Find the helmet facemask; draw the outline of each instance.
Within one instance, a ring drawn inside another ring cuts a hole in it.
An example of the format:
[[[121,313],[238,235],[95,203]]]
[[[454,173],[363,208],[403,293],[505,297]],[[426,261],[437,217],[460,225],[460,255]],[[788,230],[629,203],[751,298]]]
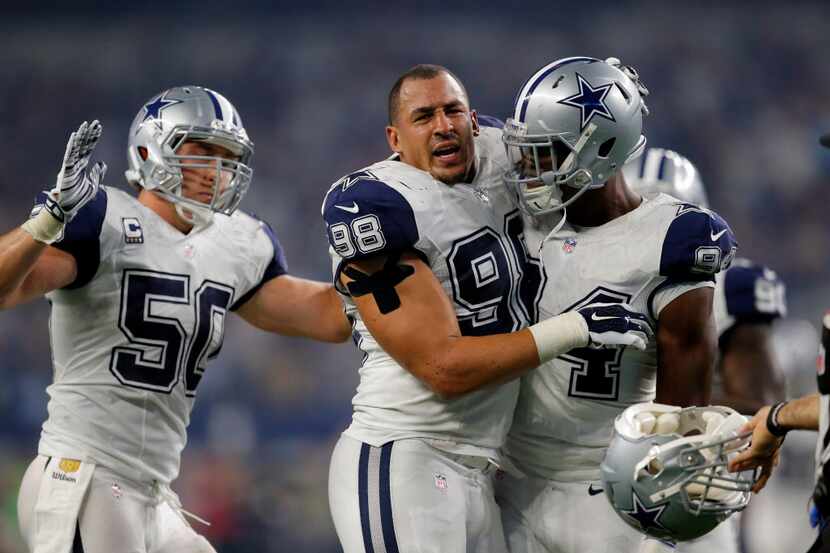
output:
[[[250,186],[253,172],[250,163],[253,153],[253,146],[239,120],[238,115],[228,101],[214,92],[197,87],[182,87],[167,91],[160,97],[169,103],[170,109],[161,112],[159,117],[142,117],[141,111],[131,127],[128,155],[129,169],[126,173],[128,181],[142,188],[156,192],[174,205],[179,216],[196,227],[207,226],[212,220],[214,212],[229,215],[235,211]],[[199,176],[212,182],[210,189],[200,189],[198,198],[188,197],[183,170],[211,171],[213,177]],[[227,151],[229,155],[193,155],[180,152],[185,143],[201,143],[220,147]]]
[[[624,521],[640,531],[658,539],[681,541],[695,539],[709,532],[732,514],[745,508],[749,502],[756,475],[755,471],[727,472],[728,461],[749,446],[751,433],[739,431],[747,419],[728,407],[715,406],[683,408],[653,403],[632,405],[616,418],[614,436],[601,466],[603,483],[612,506]],[[655,514],[653,518],[644,517],[645,514]]]
[[[516,189],[523,209],[529,214],[535,216],[560,210],[571,204],[589,189],[602,187],[605,183],[595,183],[591,172],[580,160],[586,145],[597,126],[590,123],[583,133],[574,141],[569,140],[569,133],[528,135],[526,125],[509,118],[505,125],[502,138],[511,168],[504,175],[504,182]],[[578,191],[566,200],[563,199],[562,186],[568,186]]]

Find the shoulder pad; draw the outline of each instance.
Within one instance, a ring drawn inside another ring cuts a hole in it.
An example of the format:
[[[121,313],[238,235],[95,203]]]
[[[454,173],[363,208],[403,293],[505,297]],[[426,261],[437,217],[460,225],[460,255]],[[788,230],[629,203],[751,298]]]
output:
[[[736,261],[726,272],[724,276],[724,293],[726,300],[727,312],[739,322],[763,322],[772,320],[786,315],[785,285],[773,270],[742,259]]]
[[[413,247],[418,240],[419,235],[413,209],[405,197],[396,189],[382,181],[369,171],[364,171],[345,176],[331,188],[324,201],[323,215],[327,228],[328,239],[333,249],[344,259],[356,259],[385,252],[397,252]]]
[[[480,127],[491,127],[499,129],[503,129],[505,123],[500,119],[491,115],[478,114],[477,119]]]
[[[711,280],[716,273],[729,267],[737,250],[737,242],[732,231],[726,222],[716,213],[691,204],[679,203],[677,207],[677,212],[666,233],[661,253],[660,274],[674,280]]]

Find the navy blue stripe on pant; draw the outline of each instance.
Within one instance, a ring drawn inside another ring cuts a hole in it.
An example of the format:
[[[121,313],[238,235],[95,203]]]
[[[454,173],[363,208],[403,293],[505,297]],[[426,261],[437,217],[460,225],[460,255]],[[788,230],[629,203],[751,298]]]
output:
[[[371,446],[364,443],[361,448],[358,471],[358,490],[360,515],[365,553],[375,553],[372,543],[370,525],[368,499],[368,462]]]
[[[367,444],[362,444],[359,461],[358,488],[359,506],[365,553],[399,553],[395,533],[391,499],[390,469],[393,441],[379,448],[373,447]]]

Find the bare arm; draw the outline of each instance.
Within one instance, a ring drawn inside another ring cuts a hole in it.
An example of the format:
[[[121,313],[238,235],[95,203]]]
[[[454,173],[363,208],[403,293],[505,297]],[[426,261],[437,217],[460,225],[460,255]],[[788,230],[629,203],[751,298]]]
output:
[[[713,403],[729,406],[744,414],[753,414],[763,407],[783,398],[783,385],[777,365],[771,343],[771,325],[764,323],[739,323],[731,330],[722,349],[719,367],[723,382],[723,394],[713,397]]]
[[[75,259],[71,255],[33,239],[31,235],[19,228],[0,236],[0,308],[5,309],[27,302],[48,292],[65,286],[74,281],[77,271]]]
[[[764,406],[753,417],[741,430],[746,431],[752,431],[751,447],[736,456],[729,464],[729,471],[738,471],[761,467],[761,473],[753,488],[756,493],[763,488],[771,475],[773,469],[778,463],[778,459],[784,438],[776,436],[769,432],[767,425],[767,420],[771,406]],[[778,426],[785,430],[818,430],[820,405],[819,394],[812,394],[788,402],[778,411],[777,420]]]
[[[709,404],[712,371],[716,352],[716,340],[712,309],[713,288],[698,288],[680,295],[660,312],[657,334],[658,350],[657,402],[684,407],[688,406]]]
[[[240,316],[255,327],[271,332],[291,336],[301,336],[328,342],[343,342],[351,335],[351,326],[345,315],[341,300],[331,284],[298,278],[288,275],[282,275],[268,281],[244,304],[236,311]]]
[[[401,306],[385,314],[381,313],[373,295],[369,294],[353,298],[366,326],[384,350],[439,395],[450,398],[492,384],[502,383],[518,377],[539,364],[539,357],[533,336],[527,329],[512,333],[480,337],[462,336],[453,307],[437,279],[428,266],[414,254],[405,254],[400,261],[414,268],[415,272],[395,287]],[[384,258],[351,263],[353,267],[365,273],[373,273],[383,265]],[[345,275],[340,278],[345,284],[352,280]]]

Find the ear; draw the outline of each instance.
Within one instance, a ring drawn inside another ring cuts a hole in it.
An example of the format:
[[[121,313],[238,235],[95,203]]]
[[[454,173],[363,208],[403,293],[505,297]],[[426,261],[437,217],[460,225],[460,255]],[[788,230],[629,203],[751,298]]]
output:
[[[472,125],[473,135],[477,137],[480,133],[480,127],[477,118],[477,114],[476,110],[472,109],[470,111],[470,116]]]
[[[386,127],[386,136],[388,144],[391,150],[396,153],[400,155],[401,151],[399,139],[399,135],[396,127],[390,125]]]

